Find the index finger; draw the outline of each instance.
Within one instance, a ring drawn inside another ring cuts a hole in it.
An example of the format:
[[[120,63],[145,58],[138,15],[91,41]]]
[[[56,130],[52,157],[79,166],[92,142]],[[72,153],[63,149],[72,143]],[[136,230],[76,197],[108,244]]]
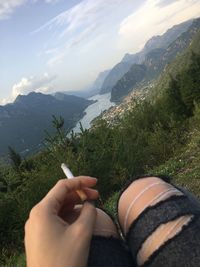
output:
[[[55,186],[51,189],[41,202],[41,204],[44,204],[48,209],[56,211],[56,212],[60,210],[64,201],[69,193],[88,187],[92,187],[96,185],[98,179],[86,176],[80,176],[72,179],[65,179],[59,180]]]

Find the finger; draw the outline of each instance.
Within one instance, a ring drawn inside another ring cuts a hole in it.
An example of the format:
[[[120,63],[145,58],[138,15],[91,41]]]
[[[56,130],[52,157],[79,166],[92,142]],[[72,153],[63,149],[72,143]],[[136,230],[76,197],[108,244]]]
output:
[[[75,191],[68,194],[63,202],[62,210],[64,208],[73,209],[75,205],[80,204],[84,203],[83,202],[80,198],[76,191]],[[98,198],[99,194],[97,190],[90,188],[85,188],[81,190],[84,191],[85,194],[87,198],[87,200],[96,200]]]
[[[73,210],[70,211],[70,212],[66,210],[63,210],[61,216],[62,219],[69,224],[71,224],[75,222],[80,215],[82,208],[83,205],[76,205]]]
[[[67,207],[69,206],[73,208],[76,204],[81,204],[82,202],[82,201],[76,191],[69,193],[66,195],[66,197],[63,202],[63,207],[61,208]],[[91,188],[87,188],[87,187],[81,190],[86,194],[87,198],[87,200],[94,200],[98,198],[99,194],[97,190]]]
[[[41,202],[48,210],[54,211],[58,212],[62,206],[67,197],[67,195],[77,190],[82,189],[86,187],[92,187],[96,185],[98,179],[86,176],[80,176],[69,180],[70,179],[63,179],[58,181],[56,185],[52,188],[46,196]]]
[[[99,193],[98,190],[93,189],[89,188],[84,188],[83,190],[87,196],[87,199],[90,200],[94,200],[98,198],[99,197]]]
[[[82,207],[80,214],[80,215],[76,221],[75,224],[79,227],[79,231],[83,234],[83,233],[85,234],[85,238],[89,241],[93,233],[93,230],[95,225],[97,213],[96,209],[91,203],[87,202],[85,202]]]
[[[63,204],[61,209],[60,210],[58,214],[62,219],[66,220],[66,218],[68,218],[70,212],[72,212],[76,204],[82,204],[82,202],[76,192],[71,192],[73,193],[69,193]],[[97,190],[89,188],[84,188],[83,190],[84,192],[87,196],[87,200],[94,200],[98,198],[99,194]],[[70,198],[70,201],[67,199]]]

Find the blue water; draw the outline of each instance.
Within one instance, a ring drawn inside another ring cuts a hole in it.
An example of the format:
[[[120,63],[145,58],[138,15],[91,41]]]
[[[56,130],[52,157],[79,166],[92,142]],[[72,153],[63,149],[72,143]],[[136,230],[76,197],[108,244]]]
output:
[[[73,129],[75,133],[81,132],[80,131],[80,125],[79,123],[80,121],[84,129],[88,129],[92,126],[90,124],[92,120],[98,116],[104,111],[115,105],[114,103],[110,102],[111,93],[107,93],[107,94],[100,95],[96,95],[88,99],[91,100],[96,100],[98,101],[89,106],[85,109],[86,114],[76,125]]]

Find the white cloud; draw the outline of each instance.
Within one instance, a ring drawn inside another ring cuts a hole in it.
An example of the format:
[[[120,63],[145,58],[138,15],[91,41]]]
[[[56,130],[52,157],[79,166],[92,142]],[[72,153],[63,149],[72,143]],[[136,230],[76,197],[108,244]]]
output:
[[[50,4],[54,4],[60,1],[61,0],[45,0],[45,3]]]
[[[9,99],[3,98],[4,99],[0,99],[0,106],[3,105],[1,106],[8,104],[6,103],[10,102]]]
[[[115,29],[116,25],[115,24],[120,22],[116,18],[120,16],[120,12],[123,14],[124,9],[129,9],[129,14],[131,6],[133,9],[134,3],[129,0],[83,0],[78,4],[74,6],[68,10],[60,14],[39,28],[35,30],[32,34],[37,34],[50,32],[52,38],[46,41],[46,46],[47,48],[45,52],[47,54],[51,53],[51,57],[48,62],[51,65],[62,62],[67,55],[73,49],[76,47],[82,49],[85,43],[89,43],[95,41],[95,38],[104,33],[109,34],[109,31]],[[113,16],[110,14],[114,14]]]
[[[24,4],[27,1],[25,0],[0,0],[0,20],[6,19],[10,17],[10,16],[15,10],[17,8]]]
[[[44,3],[49,4],[55,4],[61,1],[64,1],[62,0],[43,0]],[[34,3],[36,3],[40,1],[42,0],[30,0]]]
[[[28,77],[23,77],[19,82],[13,85],[10,97],[6,98],[0,99],[0,105],[4,105],[8,103],[10,103],[14,101],[18,95],[26,95],[31,92],[51,93],[55,88],[53,82],[57,77],[56,75],[51,75],[46,72],[44,74],[39,77],[33,76],[26,78]]]
[[[8,19],[14,12],[15,10],[26,3],[34,3],[32,4],[39,2],[39,0],[28,0],[30,1],[24,0],[0,0],[0,20]],[[47,4],[55,4],[61,1],[62,0],[42,0]]]
[[[12,88],[12,93],[11,98],[12,102],[19,94],[24,95],[25,95],[33,91],[36,92],[48,93],[49,92],[53,89],[51,84],[56,78],[56,76],[55,75],[51,76],[47,73],[45,73],[40,77],[34,77],[34,76],[27,78],[22,78],[20,82],[16,83]],[[5,100],[4,101],[5,103]]]
[[[90,35],[96,28],[96,24],[92,24],[92,25],[82,31],[79,35],[71,37],[65,42],[65,44],[60,46],[55,49],[51,50],[47,50],[46,53],[52,54],[52,58],[51,56],[47,64],[52,67],[56,65],[55,64],[62,62],[63,60],[66,56],[68,52],[75,47],[81,44],[85,41],[89,39]],[[92,40],[93,44],[95,40],[95,38],[94,37]]]
[[[164,7],[168,5],[172,4],[177,1],[180,1],[178,0],[158,0],[157,2],[157,6],[162,7]]]
[[[48,30],[51,31],[56,29],[56,27],[58,31],[60,27],[64,27],[60,35],[61,37],[65,35],[68,32],[74,29],[76,29],[80,26],[84,27],[87,22],[92,22],[92,18],[96,17],[96,13],[101,12],[100,6],[103,7],[102,4],[106,3],[108,1],[104,0],[83,0],[78,4],[71,8],[61,13],[57,16],[33,32],[36,33],[40,32],[44,30]],[[113,2],[113,0],[110,1]]]
[[[119,41],[118,45],[119,49],[122,47],[127,49],[127,51],[135,52],[141,49],[147,40],[151,38],[152,36],[164,33],[168,29],[174,25],[178,24],[189,19],[200,16],[200,1],[194,0],[183,0],[179,1],[163,0],[148,0],[141,8],[123,20],[120,26],[119,31]]]

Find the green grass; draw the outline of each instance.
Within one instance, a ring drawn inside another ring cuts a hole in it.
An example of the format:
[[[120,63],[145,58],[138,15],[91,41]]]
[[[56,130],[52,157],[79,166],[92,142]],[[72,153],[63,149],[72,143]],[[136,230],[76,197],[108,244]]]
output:
[[[184,187],[194,194],[200,198],[200,131],[196,130],[191,135],[190,142],[180,151],[173,157],[165,163],[156,168],[155,168],[146,172],[153,173],[156,175],[162,174],[164,175],[168,175],[172,177],[172,181],[176,184]],[[13,253],[11,257],[7,258],[5,264],[0,266],[9,267],[26,267],[25,257],[24,253],[22,254]],[[116,217],[116,208],[117,200],[119,196],[119,192],[116,192],[105,202],[104,207],[115,219]]]
[[[200,131],[196,130],[191,134],[191,136],[190,141],[187,146],[184,147],[176,156],[172,158],[164,164],[152,170],[152,173],[154,173],[158,175],[161,174],[168,175],[172,177],[172,181],[176,184],[184,187],[194,194],[198,197],[200,198]]]
[[[167,175],[172,177],[172,182],[176,184],[184,187],[194,194],[200,198],[200,129],[195,129],[190,135],[189,141],[187,145],[186,145],[180,150],[169,160],[160,166],[147,171],[147,173],[152,173],[156,175],[161,175],[159,174]],[[26,267],[25,257],[24,253],[22,254],[15,252],[13,252],[12,256],[8,257],[6,251],[2,254],[6,255],[4,257],[3,266],[0,260],[0,266],[5,267]],[[117,209],[116,211],[117,200],[119,196],[119,192],[115,192],[104,204],[104,208],[116,219],[116,215]]]
[[[182,186],[191,192],[199,198],[200,198],[200,130],[195,130],[191,135],[190,142],[184,147],[176,155],[166,162],[158,167],[153,169],[147,170],[147,173],[152,173],[156,175],[166,175],[171,177],[173,183],[177,185]],[[116,192],[107,200],[104,206],[106,210],[110,213],[116,218],[116,208],[117,200],[119,196],[119,192]]]
[[[109,199],[108,199],[104,205],[105,210],[109,213],[115,218],[116,218],[117,209],[116,204],[117,206],[117,201],[119,196],[119,192],[114,193]]]
[[[5,252],[2,252],[1,255],[2,259],[1,257],[0,266],[3,267],[26,267],[26,265],[25,254],[23,253],[19,254],[21,253],[14,252],[12,255],[8,257],[9,256],[4,255]]]

